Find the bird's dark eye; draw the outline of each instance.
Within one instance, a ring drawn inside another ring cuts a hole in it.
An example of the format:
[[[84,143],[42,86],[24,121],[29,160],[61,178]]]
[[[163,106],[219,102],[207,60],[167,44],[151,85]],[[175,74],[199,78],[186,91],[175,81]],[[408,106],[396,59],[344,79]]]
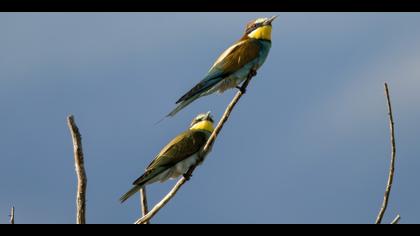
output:
[[[246,32],[249,33],[250,33],[257,28],[258,28],[258,25],[259,24],[255,23],[251,25],[247,28]]]
[[[251,31],[257,29],[259,27],[260,27],[261,24],[259,23],[254,23],[251,28]]]

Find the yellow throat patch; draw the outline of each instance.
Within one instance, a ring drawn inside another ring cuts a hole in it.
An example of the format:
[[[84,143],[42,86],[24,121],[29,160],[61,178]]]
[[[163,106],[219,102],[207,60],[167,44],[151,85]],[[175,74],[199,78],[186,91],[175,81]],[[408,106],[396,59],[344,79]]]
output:
[[[271,40],[272,25],[266,25],[261,27],[260,27],[256,29],[250,33],[249,32],[248,37],[255,39],[270,40]]]
[[[205,120],[207,121],[202,121],[194,125],[189,129],[192,130],[205,130],[211,133],[212,132],[214,131],[213,123],[209,121]]]

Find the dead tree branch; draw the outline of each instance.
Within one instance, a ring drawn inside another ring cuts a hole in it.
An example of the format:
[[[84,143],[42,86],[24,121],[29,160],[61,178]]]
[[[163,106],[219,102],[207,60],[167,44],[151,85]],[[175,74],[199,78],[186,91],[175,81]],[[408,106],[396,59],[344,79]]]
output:
[[[395,166],[396,156],[395,132],[394,126],[394,122],[392,109],[390,95],[388,85],[389,84],[385,83],[385,92],[387,100],[388,111],[391,141],[391,161],[388,180],[385,192],[383,201],[382,206],[376,220],[376,224],[381,224],[382,220],[387,208],[394,177]]]
[[[82,144],[81,135],[77,126],[74,119],[74,115],[70,115],[67,119],[68,126],[70,130],[72,138],[73,144],[74,153],[75,167],[76,172],[78,181],[77,196],[76,202],[77,206],[77,214],[76,218],[77,224],[86,224],[86,198],[87,178],[85,169],[84,164],[84,158]]]
[[[11,209],[10,218],[10,222],[9,220],[10,224],[15,224],[15,208],[14,205]]]
[[[142,216],[144,216],[149,212],[148,208],[147,195],[146,188],[145,186],[140,190],[141,200]],[[148,221],[144,223],[149,224],[150,224],[150,221]]]
[[[163,208],[166,204],[168,202],[173,198],[180,188],[187,180],[185,177],[182,177],[176,184],[172,189],[160,202],[155,205],[153,209],[141,218],[134,223],[137,224],[144,224],[149,221],[150,221],[151,218],[157,214],[159,210]]]
[[[398,224],[401,219],[401,216],[399,215],[397,215],[395,219],[390,223],[393,224]]]
[[[247,78],[244,82],[235,96],[226,109],[223,115],[215,129],[212,134],[207,141],[206,144],[200,154],[201,159],[204,160],[204,158],[211,150],[214,143],[218,135],[229,118],[234,108],[240,99],[244,94],[252,78],[256,75],[256,71],[252,70],[249,74]],[[185,175],[179,180],[168,194],[158,203],[153,207],[153,209],[141,218],[136,221],[135,224],[143,224],[149,221],[153,217],[174,197],[178,191],[190,178],[195,169],[199,165],[196,165],[191,167]]]

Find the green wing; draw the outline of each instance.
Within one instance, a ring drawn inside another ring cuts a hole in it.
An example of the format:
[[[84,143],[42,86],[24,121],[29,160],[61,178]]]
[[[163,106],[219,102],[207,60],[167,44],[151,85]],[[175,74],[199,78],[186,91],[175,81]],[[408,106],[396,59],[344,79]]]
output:
[[[187,130],[176,137],[161,150],[161,151],[150,164],[147,168],[145,174],[138,179],[132,184],[136,185],[143,182],[145,177],[154,172],[160,172],[158,173],[153,173],[156,175],[175,165],[177,163],[184,160],[194,154],[198,152],[205,144],[210,134],[206,131],[194,130]]]

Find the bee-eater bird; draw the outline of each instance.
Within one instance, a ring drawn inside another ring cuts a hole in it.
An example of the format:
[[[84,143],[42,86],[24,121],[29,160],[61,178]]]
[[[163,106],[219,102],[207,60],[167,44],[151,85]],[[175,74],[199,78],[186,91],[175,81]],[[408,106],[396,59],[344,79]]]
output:
[[[270,18],[260,18],[247,23],[244,35],[237,42],[222,53],[210,69],[202,81],[201,81],[177,101],[177,107],[168,114],[167,117],[172,117],[185,107],[197,99],[204,96],[209,95],[215,92],[223,93],[225,91],[232,88],[239,88],[238,86],[247,79],[248,75],[251,71],[255,71],[262,66],[268,55],[271,45],[271,39],[272,23],[277,16],[274,16]]]
[[[201,164],[201,161],[206,157],[201,157],[200,154],[214,129],[213,125],[214,121],[209,112],[201,114],[194,118],[188,130],[182,133],[177,136],[165,146],[149,165],[146,169],[143,175],[133,182],[134,187],[133,187],[125,194],[120,199],[121,203],[125,201],[140,190],[144,186],[158,181],[163,182],[171,178],[176,178],[184,174],[194,165]]]

